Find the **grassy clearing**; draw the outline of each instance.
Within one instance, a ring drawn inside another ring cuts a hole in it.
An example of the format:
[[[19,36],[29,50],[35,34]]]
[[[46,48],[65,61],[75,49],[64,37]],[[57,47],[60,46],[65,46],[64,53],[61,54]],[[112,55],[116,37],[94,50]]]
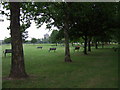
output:
[[[98,49],[97,50],[93,48],[91,53],[88,53],[88,55],[84,55],[82,51],[83,51],[83,48],[81,48],[80,52],[75,52],[73,51],[73,47],[71,47],[71,57],[73,61],[72,63],[65,63],[64,60],[64,47],[58,46],[57,47],[57,51],[55,52],[48,52],[48,49],[52,46],[48,45],[43,45],[43,49],[39,49],[35,48],[38,46],[42,46],[42,45],[24,45],[25,62],[26,66],[26,70],[27,72],[30,76],[31,77],[25,80],[4,80],[3,78],[3,88],[117,88],[117,83],[118,77],[117,72],[118,74],[118,67],[117,54],[110,48],[113,46],[107,47],[106,47],[103,49],[100,48]],[[10,67],[10,59],[11,55],[9,53],[6,58],[4,56],[2,61],[3,67],[3,77],[7,77],[9,75]],[[9,48],[11,46],[5,45],[3,47],[3,51],[5,48]]]

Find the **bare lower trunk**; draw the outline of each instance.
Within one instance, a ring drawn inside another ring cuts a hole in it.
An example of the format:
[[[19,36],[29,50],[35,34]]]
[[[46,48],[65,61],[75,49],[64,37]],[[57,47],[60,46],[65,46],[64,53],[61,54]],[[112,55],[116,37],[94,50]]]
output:
[[[85,38],[84,49],[84,54],[87,55],[87,36],[85,34]]]
[[[89,39],[88,42],[88,51],[91,51],[91,43],[90,45],[91,39]]]
[[[65,41],[65,62],[72,62],[70,55],[69,42],[68,27],[67,23],[65,23],[64,33]]]
[[[11,78],[24,78],[28,77],[28,76],[25,71],[24,58],[23,49],[22,42],[22,38],[20,30],[20,17],[19,19],[20,15],[20,3],[18,2],[10,2],[10,10],[11,14],[10,18],[11,22],[10,21],[11,36],[12,53],[11,68],[9,76]]]

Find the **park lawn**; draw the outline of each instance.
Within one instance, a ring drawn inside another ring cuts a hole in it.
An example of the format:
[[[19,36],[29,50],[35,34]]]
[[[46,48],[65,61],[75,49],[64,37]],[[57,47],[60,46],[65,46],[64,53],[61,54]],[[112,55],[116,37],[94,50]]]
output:
[[[71,47],[71,57],[73,61],[72,63],[65,63],[64,60],[64,47],[58,46],[57,45],[57,50],[56,52],[50,51],[52,52],[48,52],[48,49],[52,46],[48,45],[24,45],[25,63],[26,67],[26,71],[30,77],[24,80],[9,80],[5,78],[9,75],[10,69],[10,60],[11,56],[9,53],[6,58],[3,55],[2,64],[2,68],[3,82],[2,84],[3,88],[117,88],[118,76],[118,65],[117,52],[114,52],[112,48],[111,47],[113,46],[102,48],[97,49],[92,48],[92,52],[89,52],[88,55],[84,55],[83,52],[83,48],[78,52],[79,51],[74,52],[73,49],[73,47]],[[3,51],[5,48],[9,48],[11,47],[7,45],[3,45]],[[39,49],[35,48],[38,46],[43,46],[43,49]]]

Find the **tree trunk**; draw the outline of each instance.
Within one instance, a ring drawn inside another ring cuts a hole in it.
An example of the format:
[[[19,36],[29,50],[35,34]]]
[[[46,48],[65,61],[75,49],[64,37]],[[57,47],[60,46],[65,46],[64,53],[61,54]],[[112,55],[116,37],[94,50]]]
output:
[[[104,42],[102,42],[102,48],[104,48]]]
[[[12,22],[10,22],[11,38],[12,53],[11,62],[11,68],[10,72],[9,77],[14,79],[15,78],[24,78],[28,77],[28,76],[25,71],[24,57],[23,50],[22,42],[22,38],[20,30],[20,3],[18,2],[10,2],[10,13],[11,11],[10,20]]]
[[[57,42],[56,45],[57,47]]]
[[[98,49],[98,45],[96,40],[95,43],[95,48]]]
[[[87,35],[85,35],[85,39],[84,48],[84,54],[87,55]]]
[[[68,26],[66,22],[65,21],[64,31],[65,43],[65,62],[72,62],[70,55],[69,44],[69,39],[68,30]]]
[[[72,44],[71,42],[72,46],[74,46],[73,41]]]
[[[91,39],[89,39],[88,42],[88,51],[92,52],[91,51],[91,43],[90,45]]]

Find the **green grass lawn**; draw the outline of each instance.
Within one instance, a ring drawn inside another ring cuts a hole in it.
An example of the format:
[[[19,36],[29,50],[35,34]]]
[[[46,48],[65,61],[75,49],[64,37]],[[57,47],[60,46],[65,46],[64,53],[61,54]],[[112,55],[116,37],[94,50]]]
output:
[[[92,52],[89,52],[88,55],[84,55],[83,52],[83,48],[78,52],[79,51],[74,52],[73,49],[73,47],[69,48],[71,49],[71,57],[73,61],[72,63],[65,63],[64,60],[64,47],[58,46],[57,47],[57,51],[55,52],[48,52],[48,49],[52,46],[46,45],[24,45],[25,63],[26,67],[26,71],[30,77],[25,80],[11,80],[3,79],[8,76],[10,71],[10,62],[11,54],[7,54],[7,55],[6,59],[3,54],[2,65],[3,84],[2,82],[3,88],[117,88],[118,78],[118,64],[117,53],[113,51],[112,46],[106,47],[102,49],[102,48],[97,49],[92,48]],[[9,48],[11,47],[7,45],[3,45],[3,51],[5,48]],[[43,50],[35,48],[38,46],[43,46]]]

